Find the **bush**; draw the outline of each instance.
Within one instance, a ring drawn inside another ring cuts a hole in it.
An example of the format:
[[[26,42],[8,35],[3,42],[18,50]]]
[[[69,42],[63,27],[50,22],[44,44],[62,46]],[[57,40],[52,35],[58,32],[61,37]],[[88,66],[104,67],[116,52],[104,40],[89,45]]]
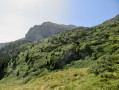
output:
[[[114,73],[106,72],[101,74],[101,78],[113,78],[116,77],[112,74]]]
[[[118,59],[116,57],[112,55],[113,56],[109,55],[111,56],[108,55],[106,56],[101,57],[103,58],[99,58],[102,60],[98,60],[96,64],[91,67],[89,71],[92,73],[96,74],[94,75],[99,75],[97,74],[102,73],[106,71],[109,72],[114,72],[116,69],[115,65],[114,67],[115,64],[114,63],[115,59]]]
[[[25,78],[22,83],[25,84],[33,78],[30,76],[29,76]]]

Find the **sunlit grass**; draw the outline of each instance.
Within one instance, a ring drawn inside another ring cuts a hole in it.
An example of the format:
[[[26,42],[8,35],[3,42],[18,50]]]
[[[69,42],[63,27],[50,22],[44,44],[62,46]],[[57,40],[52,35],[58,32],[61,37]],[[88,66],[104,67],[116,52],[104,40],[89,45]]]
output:
[[[87,68],[78,69],[74,68],[70,68],[72,69],[67,69],[61,70],[50,72],[46,75],[41,77],[37,77],[31,80],[25,84],[22,83],[22,80],[15,81],[9,82],[4,83],[0,84],[0,90],[119,90],[117,89],[119,86],[118,84],[119,82],[118,78],[102,78],[101,75],[96,76],[93,74],[88,73]]]

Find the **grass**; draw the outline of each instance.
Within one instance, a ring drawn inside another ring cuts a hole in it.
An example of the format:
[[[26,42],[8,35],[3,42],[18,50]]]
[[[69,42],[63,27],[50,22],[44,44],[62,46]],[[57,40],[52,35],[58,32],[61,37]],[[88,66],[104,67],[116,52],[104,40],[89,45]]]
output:
[[[118,90],[119,88],[119,83],[118,85],[119,81],[118,78],[112,79],[114,78],[105,78],[103,77],[102,79],[101,75],[97,76],[93,75],[95,74],[90,74],[86,71],[89,69],[85,68],[80,69],[72,68],[71,69],[67,69],[61,70],[50,72],[46,75],[39,78],[35,78],[31,80],[27,83],[26,84],[22,84],[22,80],[15,81],[9,82],[5,82],[0,84],[0,90]],[[108,74],[107,72],[106,75]]]

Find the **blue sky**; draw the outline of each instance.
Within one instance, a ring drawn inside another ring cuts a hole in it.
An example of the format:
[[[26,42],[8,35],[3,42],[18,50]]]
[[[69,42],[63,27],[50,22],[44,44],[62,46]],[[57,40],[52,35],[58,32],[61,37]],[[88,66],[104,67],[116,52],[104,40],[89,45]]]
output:
[[[114,17],[115,15],[119,14],[119,0],[0,0],[0,42],[7,42],[16,40],[24,37],[27,32],[28,32],[29,28],[33,27],[35,25],[39,25],[45,22],[49,21],[60,24],[71,24],[79,26],[84,26],[89,27],[97,25],[109,19]]]
[[[67,14],[65,18],[67,18],[66,23],[71,23],[75,25],[82,26],[89,26],[89,27],[97,25],[109,19],[114,17],[115,15],[119,14],[119,0],[68,0],[69,4],[68,2],[67,11],[69,12],[65,14]]]

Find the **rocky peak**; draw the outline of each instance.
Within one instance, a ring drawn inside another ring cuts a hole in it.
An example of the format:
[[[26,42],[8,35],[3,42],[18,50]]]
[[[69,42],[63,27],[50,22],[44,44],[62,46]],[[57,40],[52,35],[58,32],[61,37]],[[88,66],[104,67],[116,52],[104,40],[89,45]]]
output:
[[[35,41],[39,40],[43,38],[46,38],[53,35],[63,31],[66,30],[68,30],[76,28],[76,26],[72,25],[68,25],[58,24],[50,22],[44,22],[43,24],[39,25],[35,25],[34,27],[30,28],[30,29],[27,34],[26,33],[25,39],[29,41]]]

